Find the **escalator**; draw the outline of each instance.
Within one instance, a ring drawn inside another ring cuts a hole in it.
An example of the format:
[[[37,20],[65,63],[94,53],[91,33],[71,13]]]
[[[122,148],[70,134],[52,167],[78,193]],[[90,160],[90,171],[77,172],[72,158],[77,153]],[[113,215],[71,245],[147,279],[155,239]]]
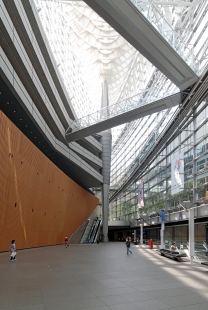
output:
[[[101,220],[97,218],[95,219],[90,219],[90,220],[87,227],[86,226],[85,234],[84,232],[83,237],[80,243],[87,243],[87,244],[91,243],[95,243],[100,240],[99,239],[101,224]]]
[[[101,222],[102,221],[98,219],[96,220],[95,220],[91,229],[90,233],[88,237],[90,239],[90,243],[94,243],[97,242],[98,237],[100,230]]]

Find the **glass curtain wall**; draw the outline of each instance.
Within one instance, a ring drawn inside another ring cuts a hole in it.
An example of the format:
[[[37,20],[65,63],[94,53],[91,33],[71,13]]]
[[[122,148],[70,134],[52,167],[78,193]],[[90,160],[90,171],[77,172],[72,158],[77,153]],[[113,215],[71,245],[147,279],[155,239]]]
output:
[[[196,111],[196,128],[193,134],[193,118],[190,119],[172,142],[166,145],[162,152],[158,154],[148,167],[143,171],[139,171],[141,178],[137,180],[118,197],[117,200],[110,204],[110,219],[130,219],[138,216],[138,213],[150,215],[151,213],[156,212],[163,208],[177,208],[179,201],[193,201],[193,171],[196,167],[197,181],[197,200],[203,200],[206,195],[207,183],[207,169],[208,165],[207,158],[207,138],[206,134],[207,130],[206,117],[207,109],[205,100]],[[151,23],[181,56],[185,56],[185,60],[199,76],[207,66],[207,49],[208,43],[206,31],[207,27],[207,15],[208,10],[207,1],[203,0],[201,1],[195,0],[189,3],[177,2],[172,6],[164,2],[158,2],[138,0],[128,0],[140,10]],[[126,124],[113,146],[111,172],[111,185],[114,190],[121,188],[127,181],[139,168],[141,163],[152,148],[157,142],[169,124],[171,119],[177,111],[177,108],[172,108],[130,123]],[[185,168],[184,174],[185,180],[185,190],[178,195],[171,195],[171,161],[179,152],[184,152]],[[155,68],[145,87],[150,88],[155,92],[160,93],[161,89],[172,90],[174,86]],[[144,181],[144,207],[138,210],[138,184]]]
[[[170,143],[165,146],[161,153],[155,155],[154,159],[144,172],[140,179],[136,179],[134,183],[123,192],[122,195],[110,204],[110,212],[109,214],[110,220],[129,220],[138,218],[138,214],[152,216],[150,214],[159,213],[161,209],[172,210],[176,210],[180,202],[186,201],[193,202],[193,168],[196,167],[196,196],[199,203],[207,203],[208,179],[208,98],[205,98],[195,110],[195,116],[188,119],[182,129],[179,128],[177,137]],[[180,152],[184,152],[184,190],[174,195],[171,194],[171,162]],[[112,163],[113,168],[112,173],[112,181],[114,185],[120,182],[123,170],[120,167],[125,164],[122,163],[123,158],[117,156]],[[138,207],[138,184],[144,181],[144,207]],[[129,156],[136,156],[138,151],[142,152],[142,149],[137,149],[134,153],[129,150],[129,154],[125,153],[125,158]],[[132,148],[133,149],[138,141],[135,139]],[[148,142],[142,148],[148,147]],[[164,123],[168,120],[165,118]],[[194,121],[195,123],[195,131],[194,128]]]

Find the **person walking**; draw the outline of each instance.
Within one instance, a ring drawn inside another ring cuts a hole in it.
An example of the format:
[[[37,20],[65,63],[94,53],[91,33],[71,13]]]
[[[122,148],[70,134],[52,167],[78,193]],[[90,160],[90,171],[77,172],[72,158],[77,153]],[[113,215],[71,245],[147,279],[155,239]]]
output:
[[[68,237],[65,237],[64,242],[65,242],[65,246],[67,249],[68,245]]]
[[[11,241],[10,250],[11,256],[10,257],[10,261],[12,261],[16,260],[16,249],[15,240],[13,240]]]
[[[131,242],[129,238],[128,238],[126,242],[127,252],[127,256],[129,253],[129,251],[132,255],[132,251],[130,249]]]

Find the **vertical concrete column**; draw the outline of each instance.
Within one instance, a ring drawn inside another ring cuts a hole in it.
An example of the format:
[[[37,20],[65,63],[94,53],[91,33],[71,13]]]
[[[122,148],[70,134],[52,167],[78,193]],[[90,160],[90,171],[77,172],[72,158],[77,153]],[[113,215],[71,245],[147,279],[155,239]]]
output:
[[[111,157],[111,152],[112,138],[111,129],[100,133],[101,138],[100,141],[102,145],[102,150],[101,157],[103,166],[101,172],[103,176],[102,193],[102,211],[103,233],[103,242],[108,242],[108,227],[109,205],[109,191],[110,179]],[[108,107],[109,103],[108,98],[108,86],[107,81],[104,81],[102,87],[102,94],[101,109],[102,107],[101,113],[101,117],[107,117],[108,115],[108,109],[105,107]]]
[[[111,133],[107,132],[104,132],[100,133],[101,137],[100,141],[103,147],[101,157],[103,166],[102,171],[103,178],[102,191],[102,212],[103,232],[103,242],[108,242],[108,225],[109,205],[109,194],[110,176],[111,156],[111,151],[112,137]]]
[[[140,245],[143,245],[143,224],[140,224]]]
[[[192,209],[189,209],[189,253],[191,261],[191,264],[193,264],[193,260],[195,248],[194,235],[194,208],[190,208]]]
[[[103,234],[103,242],[107,242],[109,241],[108,236],[108,225],[109,207],[109,185],[107,184],[102,184],[102,216]]]

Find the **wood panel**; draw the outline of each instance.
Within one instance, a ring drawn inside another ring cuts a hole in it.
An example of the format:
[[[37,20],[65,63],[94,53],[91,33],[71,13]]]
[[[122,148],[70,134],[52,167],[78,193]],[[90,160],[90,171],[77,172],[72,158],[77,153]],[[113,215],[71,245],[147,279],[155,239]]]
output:
[[[86,191],[67,176],[46,157],[26,136],[0,111],[0,252],[8,250],[12,239],[16,239],[16,244],[18,249],[52,245],[58,244],[62,244],[65,236],[70,237],[73,232],[87,219],[99,202],[98,199]]]

